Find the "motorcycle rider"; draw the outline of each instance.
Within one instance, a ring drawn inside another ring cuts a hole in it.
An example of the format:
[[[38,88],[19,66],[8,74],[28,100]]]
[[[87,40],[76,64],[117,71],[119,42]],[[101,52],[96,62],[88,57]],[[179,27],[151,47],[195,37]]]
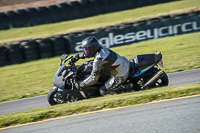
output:
[[[82,81],[77,82],[75,85],[77,89],[78,89],[93,85],[97,83],[100,76],[102,72],[111,76],[101,87],[100,85],[100,94],[102,95],[106,95],[110,91],[113,89],[117,89],[120,87],[116,87],[124,83],[128,77],[129,73],[129,61],[125,57],[121,56],[109,49],[103,46],[99,43],[98,39],[93,36],[91,36],[86,38],[82,41],[82,45],[83,53],[79,54],[77,54],[76,53],[75,58],[77,62],[80,58],[81,59],[93,57],[95,58],[93,64],[93,69],[89,77],[85,79]]]

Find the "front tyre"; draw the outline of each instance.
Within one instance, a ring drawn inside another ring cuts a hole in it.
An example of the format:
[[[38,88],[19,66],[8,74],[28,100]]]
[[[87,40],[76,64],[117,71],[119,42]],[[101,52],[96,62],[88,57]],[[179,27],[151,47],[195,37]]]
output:
[[[75,102],[79,100],[85,99],[81,94],[79,90],[71,90],[66,92],[62,92],[58,91],[58,88],[57,87],[53,87],[50,91],[47,96],[47,99],[50,105],[53,106],[53,105],[66,103]]]
[[[61,104],[65,102],[65,96],[61,93],[63,92],[59,92],[56,90],[59,90],[55,87],[53,87],[49,92],[47,96],[47,99],[50,105],[52,106],[57,104]]]

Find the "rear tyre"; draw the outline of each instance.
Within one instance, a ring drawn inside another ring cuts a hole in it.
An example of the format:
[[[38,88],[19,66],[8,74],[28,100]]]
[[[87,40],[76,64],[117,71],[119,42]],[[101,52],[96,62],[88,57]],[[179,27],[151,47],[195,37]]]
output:
[[[168,86],[169,82],[167,74],[163,71],[163,76],[155,82],[156,83],[151,86],[153,87],[157,87]],[[148,80],[150,78],[156,73],[162,69],[158,69],[157,67],[154,67],[152,68],[142,75],[145,77],[148,77],[146,79]]]
[[[151,87],[157,87],[168,86],[169,82],[167,74],[163,71],[163,77],[157,80],[153,86]]]
[[[146,81],[147,81],[151,78],[152,78],[153,75],[159,71],[160,71],[160,69],[153,67],[155,68],[152,68],[142,75],[142,77],[139,77],[136,83],[133,83],[138,85],[138,88],[139,86],[138,90],[140,90],[139,88],[142,87]],[[159,79],[157,81],[156,80],[154,84],[149,87],[146,88],[153,88],[157,87],[168,86],[169,82],[167,74],[163,71],[163,76]]]

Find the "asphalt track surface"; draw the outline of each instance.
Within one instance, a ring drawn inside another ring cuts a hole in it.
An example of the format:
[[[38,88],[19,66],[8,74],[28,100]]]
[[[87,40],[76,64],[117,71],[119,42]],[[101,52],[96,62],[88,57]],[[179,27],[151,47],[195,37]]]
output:
[[[82,115],[72,116],[71,117],[67,116],[61,118],[53,119],[47,121],[28,124],[0,130],[1,133],[50,133],[48,132],[57,133],[199,133],[200,131],[200,95],[197,96],[177,99],[161,101],[148,104],[132,106],[130,107],[121,108],[102,111],[85,114]]]
[[[35,108],[40,107],[50,106],[47,101],[47,99],[46,95],[42,95],[44,96],[40,96],[29,98],[27,98],[19,100],[12,101],[0,103],[0,115],[5,114],[16,112],[23,111]],[[195,69],[191,70],[185,71],[173,73],[168,74],[169,78],[169,85],[176,85],[187,84],[196,82],[200,82],[200,69]]]

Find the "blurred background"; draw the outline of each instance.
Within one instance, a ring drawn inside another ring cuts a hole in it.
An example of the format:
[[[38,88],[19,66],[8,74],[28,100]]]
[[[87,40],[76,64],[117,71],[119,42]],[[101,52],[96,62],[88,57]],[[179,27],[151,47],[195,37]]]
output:
[[[82,39],[88,36],[93,35],[97,37],[104,46],[111,47],[115,51],[120,54],[130,58],[138,54],[153,53],[156,51],[160,51],[164,54],[165,70],[167,73],[200,68],[200,33],[200,0],[14,0],[0,0],[0,90],[1,102],[46,94],[52,86],[53,77],[60,63],[59,56],[65,53],[69,54],[73,54],[81,51],[80,43]]]

